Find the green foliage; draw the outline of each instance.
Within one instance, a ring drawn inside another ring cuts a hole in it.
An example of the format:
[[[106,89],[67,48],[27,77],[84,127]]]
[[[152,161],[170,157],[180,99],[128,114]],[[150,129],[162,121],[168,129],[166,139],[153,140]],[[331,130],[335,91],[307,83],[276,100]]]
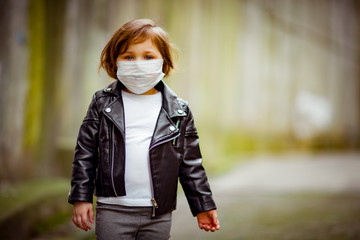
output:
[[[42,119],[43,108],[45,100],[44,98],[45,66],[45,48],[46,44],[45,33],[45,25],[46,21],[45,16],[45,4],[43,0],[37,1],[30,1],[29,18],[29,58],[28,65],[29,63],[28,80],[28,89],[26,105],[26,112],[24,128],[24,138],[23,143],[26,148],[37,146],[39,143],[41,135]]]

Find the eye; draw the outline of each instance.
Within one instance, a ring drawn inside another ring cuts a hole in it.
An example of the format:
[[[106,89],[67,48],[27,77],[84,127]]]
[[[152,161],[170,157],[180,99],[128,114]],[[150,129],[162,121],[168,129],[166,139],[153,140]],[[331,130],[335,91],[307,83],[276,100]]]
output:
[[[146,60],[150,60],[154,59],[154,57],[150,55],[147,55],[143,58]]]
[[[124,56],[124,59],[130,61],[135,59],[133,57],[128,55],[129,56]]]

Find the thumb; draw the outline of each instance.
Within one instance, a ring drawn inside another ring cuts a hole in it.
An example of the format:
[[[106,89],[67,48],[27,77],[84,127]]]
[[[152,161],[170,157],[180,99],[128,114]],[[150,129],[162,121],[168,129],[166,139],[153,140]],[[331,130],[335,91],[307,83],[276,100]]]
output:
[[[93,207],[89,208],[89,214],[88,212],[89,216],[89,219],[91,223],[94,223],[94,217],[93,208],[91,208]]]
[[[214,211],[211,217],[212,219],[213,224],[215,225],[219,225],[219,222],[216,211]]]

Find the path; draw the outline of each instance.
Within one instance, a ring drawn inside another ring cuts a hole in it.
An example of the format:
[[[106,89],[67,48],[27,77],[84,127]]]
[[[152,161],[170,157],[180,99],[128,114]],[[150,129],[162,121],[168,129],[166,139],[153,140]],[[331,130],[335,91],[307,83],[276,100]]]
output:
[[[328,197],[320,197],[325,194],[340,196],[351,194],[360,195],[360,152],[352,152],[348,153],[339,153],[314,155],[306,154],[289,154],[277,156],[261,156],[239,166],[223,176],[209,180],[217,203],[221,222],[228,224],[221,229],[228,229],[227,233],[220,231],[216,233],[208,233],[198,230],[196,220],[191,215],[184,196],[179,196],[177,209],[173,214],[173,225],[171,235],[173,240],[188,239],[239,239],[238,235],[230,233],[229,231],[236,232],[236,226],[228,227],[233,222],[245,221],[238,228],[243,228],[253,217],[263,213],[257,212],[257,208],[270,212],[274,209],[281,212],[286,207],[292,211],[297,207],[308,209],[311,205],[319,204],[319,209],[327,204]],[[360,208],[355,200],[349,197],[335,200],[341,205],[342,200],[346,206],[354,202],[356,209]],[[292,198],[291,201],[284,197],[292,194],[322,195],[318,197],[311,197],[307,198],[301,197]],[[349,236],[358,234],[357,230],[353,229]],[[321,216],[325,216],[328,212],[324,209]],[[289,210],[286,214],[291,214]]]

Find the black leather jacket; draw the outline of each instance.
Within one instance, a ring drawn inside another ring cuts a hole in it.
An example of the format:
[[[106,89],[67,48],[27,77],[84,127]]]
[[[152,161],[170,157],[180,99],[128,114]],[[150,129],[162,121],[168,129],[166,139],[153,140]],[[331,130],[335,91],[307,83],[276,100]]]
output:
[[[199,140],[193,118],[187,103],[179,98],[161,81],[155,88],[162,92],[163,100],[161,108],[149,149],[153,194],[153,216],[170,212],[176,208],[177,183],[179,178],[193,215],[216,208],[202,163],[202,159],[199,147]],[[121,94],[122,85],[119,81],[115,81],[106,88],[95,93],[86,115],[80,128],[74,155],[71,189],[68,201],[72,203],[82,201],[93,202],[94,189],[96,196],[110,197],[126,195],[125,186],[125,134],[123,104]]]

